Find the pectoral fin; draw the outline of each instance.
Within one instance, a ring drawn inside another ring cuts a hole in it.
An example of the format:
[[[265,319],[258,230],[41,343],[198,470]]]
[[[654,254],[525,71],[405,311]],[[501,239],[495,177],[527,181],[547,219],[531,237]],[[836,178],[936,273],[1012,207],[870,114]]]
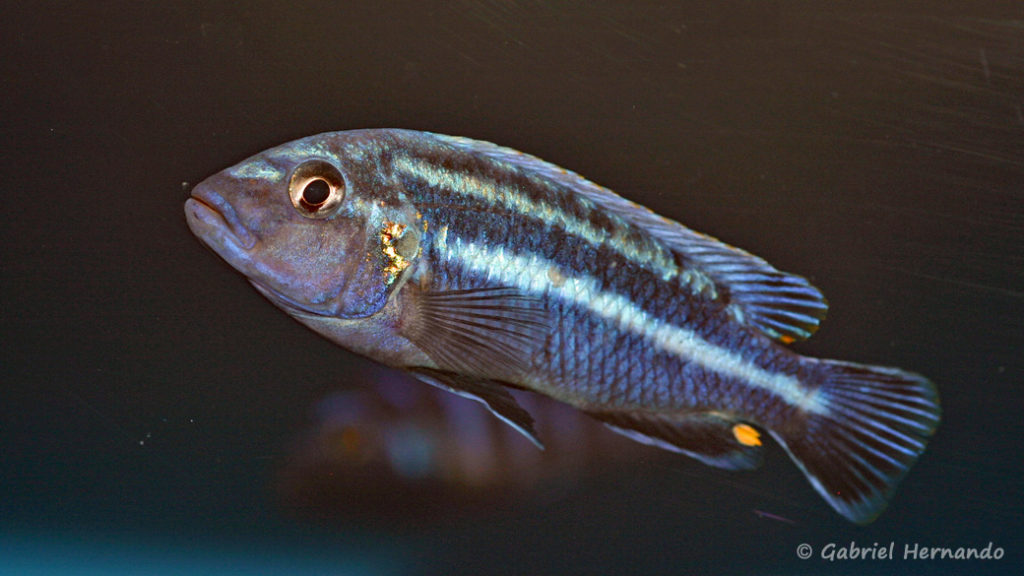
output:
[[[687,455],[709,465],[730,470],[749,470],[760,466],[763,457],[759,432],[751,426],[720,412],[690,412],[678,413],[632,412],[626,413],[601,412],[589,414],[603,422],[611,429],[636,441]]]
[[[415,368],[408,371],[414,376],[427,383],[447,391],[482,403],[496,416],[521,433],[539,448],[543,449],[543,445],[539,439],[533,427],[533,417],[521,407],[505,386],[497,382],[472,378],[458,374],[426,368]]]
[[[541,299],[513,288],[494,287],[488,288],[448,291],[436,291],[424,290],[414,295],[407,323],[403,327],[403,335],[421,349],[442,369],[468,375],[484,375],[512,379],[526,372],[536,347],[543,344],[550,330],[548,316]]]

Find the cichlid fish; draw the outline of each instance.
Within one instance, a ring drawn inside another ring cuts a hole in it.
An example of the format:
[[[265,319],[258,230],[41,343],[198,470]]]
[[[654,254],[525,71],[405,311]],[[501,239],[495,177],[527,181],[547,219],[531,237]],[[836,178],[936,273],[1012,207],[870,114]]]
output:
[[[936,388],[924,377],[897,369],[802,357],[784,346],[812,335],[828,308],[820,292],[801,277],[780,272],[761,259],[657,215],[573,173],[520,152],[474,140],[406,130],[363,130],[327,133],[294,141],[256,155],[197,184],[184,208],[190,229],[278,307],[333,342],[446,390],[478,400],[540,446],[529,413],[516,402],[507,387],[531,390],[571,405],[634,440],[683,453],[713,466],[739,470],[756,468],[762,459],[762,429],[780,443],[828,503],[853,522],[868,523],[884,509],[896,486],[924,450],[941,417]]]
[[[603,432],[601,425],[568,406],[545,397],[515,390],[511,393],[536,419],[534,427],[553,436],[541,452],[514,430],[481,410],[471,401],[430,386],[409,387],[406,378],[397,379],[392,375],[380,375],[362,387],[333,394],[318,404],[319,455],[331,454],[339,464],[351,466],[354,460],[386,460],[393,474],[410,478],[428,477],[466,486],[529,485],[538,481],[544,476],[555,477],[570,471],[578,471],[593,462],[595,468],[620,460],[635,459],[638,454],[633,443]],[[502,462],[513,464],[510,469],[502,466]],[[331,443],[341,450],[330,450]]]
[[[536,418],[535,427],[548,439],[542,452],[508,426],[479,409],[476,403],[433,387],[410,385],[408,378],[392,370],[380,369],[348,375],[365,385],[331,394],[317,404],[313,428],[296,442],[279,477],[279,493],[298,510],[315,510],[317,515],[381,514],[382,506],[389,516],[405,517],[417,511],[433,516],[454,506],[465,509],[547,492],[552,488],[572,485],[576,480],[598,471],[603,473],[652,456],[628,440],[606,432],[600,424],[567,405],[536,394],[513,390],[512,395]]]

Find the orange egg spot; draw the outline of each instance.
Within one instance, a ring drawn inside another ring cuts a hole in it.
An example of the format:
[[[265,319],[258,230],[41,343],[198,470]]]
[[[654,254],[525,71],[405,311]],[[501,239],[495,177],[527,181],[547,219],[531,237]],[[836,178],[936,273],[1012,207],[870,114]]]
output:
[[[784,335],[780,336],[780,341],[784,344],[791,344],[797,340],[793,337],[788,335]]]
[[[762,445],[759,432],[752,427],[746,424],[738,424],[733,426],[732,432],[739,443],[748,446],[760,446]]]

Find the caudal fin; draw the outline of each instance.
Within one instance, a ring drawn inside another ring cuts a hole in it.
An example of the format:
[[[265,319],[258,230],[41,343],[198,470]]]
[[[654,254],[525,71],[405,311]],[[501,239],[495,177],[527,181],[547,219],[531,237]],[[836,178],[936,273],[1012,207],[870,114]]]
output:
[[[928,439],[934,432],[940,420],[940,410],[937,392],[933,384],[922,376],[900,370],[833,361],[817,361],[816,373],[820,375],[819,404],[824,409],[802,413],[792,421],[771,432],[807,476],[814,487],[841,515],[858,524],[870,523],[884,510],[897,485],[924,450]]]

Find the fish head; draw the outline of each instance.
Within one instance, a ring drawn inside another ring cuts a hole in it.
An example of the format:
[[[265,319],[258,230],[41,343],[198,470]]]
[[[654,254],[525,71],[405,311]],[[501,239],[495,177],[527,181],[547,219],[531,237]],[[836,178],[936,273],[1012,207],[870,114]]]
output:
[[[391,293],[402,283],[420,254],[419,239],[422,232],[421,217],[399,191],[393,189],[376,173],[381,146],[357,133],[336,132],[305,138],[262,152],[195,185],[184,207],[191,232],[242,274],[272,302],[292,315],[350,319],[370,317],[382,309]]]

